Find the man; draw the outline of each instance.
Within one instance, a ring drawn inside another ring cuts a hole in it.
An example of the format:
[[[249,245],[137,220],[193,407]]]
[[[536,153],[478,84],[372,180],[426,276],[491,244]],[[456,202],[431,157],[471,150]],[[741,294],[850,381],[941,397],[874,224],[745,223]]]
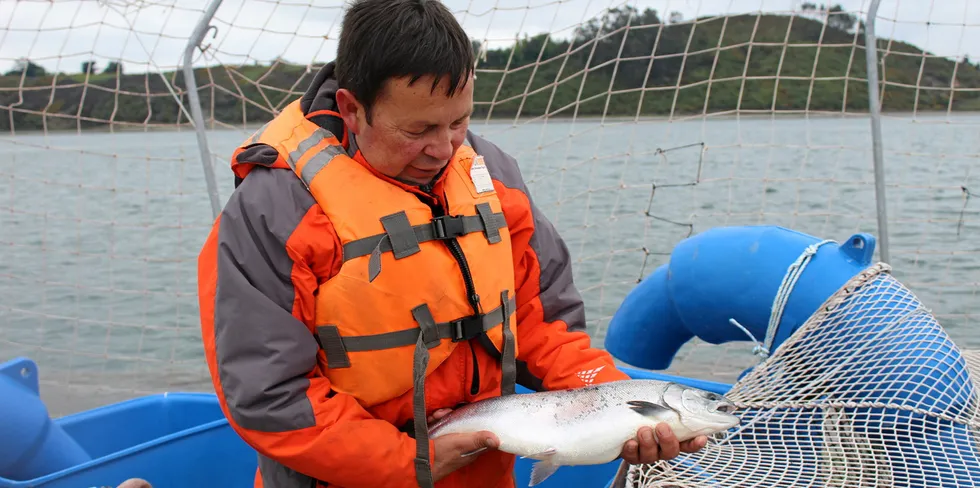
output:
[[[534,389],[563,389],[628,378],[605,352],[592,348],[584,327],[584,305],[573,283],[568,251],[552,225],[533,204],[514,159],[467,129],[473,105],[474,57],[468,37],[445,6],[433,0],[361,0],[350,6],[343,20],[337,58],[318,72],[307,92],[234,151],[232,164],[237,186],[206,241],[199,260],[200,305],[206,358],[220,403],[233,428],[260,454],[256,486],[307,487],[513,486],[513,456],[495,449],[499,440],[490,432],[427,439],[426,426],[459,405],[513,392],[516,382]],[[680,445],[668,428],[658,432],[659,446],[648,428],[624,446],[623,460],[646,464],[702,448],[704,437]]]

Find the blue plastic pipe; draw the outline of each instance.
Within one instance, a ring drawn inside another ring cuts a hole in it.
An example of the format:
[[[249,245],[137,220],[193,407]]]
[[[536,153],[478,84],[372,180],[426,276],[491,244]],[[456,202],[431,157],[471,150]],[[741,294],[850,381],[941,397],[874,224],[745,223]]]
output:
[[[695,336],[711,344],[751,340],[744,332],[729,322],[734,319],[751,332],[758,341],[764,341],[774,299],[788,269],[801,255],[808,246],[822,242],[815,237],[776,226],[717,227],[686,239],[676,246],[667,264],[662,265],[629,293],[611,320],[605,339],[605,348],[621,361],[646,369],[668,369],[677,351]],[[790,294],[776,333],[773,349],[790,335],[833,293],[872,262],[875,238],[868,234],[856,234],[841,245],[831,243],[819,246],[795,286],[796,292]]]
[[[0,365],[0,477],[12,480],[30,480],[92,460],[87,452],[58,425],[51,420],[46,407],[39,396],[38,372],[36,364],[28,358],[17,358]]]

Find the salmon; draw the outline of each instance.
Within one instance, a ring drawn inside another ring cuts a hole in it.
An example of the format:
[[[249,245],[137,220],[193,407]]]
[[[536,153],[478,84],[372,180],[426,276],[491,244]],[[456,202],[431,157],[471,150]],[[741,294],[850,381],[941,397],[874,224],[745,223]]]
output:
[[[734,415],[735,405],[722,395],[672,382],[648,379],[618,381],[572,389],[500,396],[462,406],[433,424],[429,431],[430,440],[452,433],[493,432],[500,441],[499,450],[536,461],[532,468],[530,486],[537,485],[552,475],[561,466],[600,464],[610,462],[620,457],[625,442],[635,438],[639,429],[645,426],[653,428],[660,423],[668,424],[680,442],[702,435],[710,435],[740,425],[740,418]]]

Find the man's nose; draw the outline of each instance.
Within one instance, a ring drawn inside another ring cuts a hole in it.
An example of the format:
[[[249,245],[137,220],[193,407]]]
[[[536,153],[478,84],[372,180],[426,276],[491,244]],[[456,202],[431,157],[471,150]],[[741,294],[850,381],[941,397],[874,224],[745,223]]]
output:
[[[452,157],[454,152],[453,137],[453,132],[447,128],[436,132],[424,151],[428,156],[441,161],[447,161]]]

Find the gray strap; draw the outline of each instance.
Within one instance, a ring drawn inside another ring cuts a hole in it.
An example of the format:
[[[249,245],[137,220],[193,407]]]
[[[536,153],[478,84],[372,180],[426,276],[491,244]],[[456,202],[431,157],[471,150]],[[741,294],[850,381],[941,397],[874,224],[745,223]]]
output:
[[[506,223],[502,214],[494,214],[489,204],[487,203],[481,203],[476,205],[476,209],[482,221],[484,228],[484,232],[488,241],[492,244],[500,242],[501,238],[498,228],[498,222],[494,219],[499,218],[504,220],[504,225],[500,225],[499,227],[503,227]]]
[[[381,222],[386,232],[378,235],[372,249],[359,255],[370,254],[368,266],[369,282],[373,282],[381,272],[381,252],[392,251],[396,260],[420,252],[419,242],[405,212],[400,212],[382,217]],[[362,242],[369,244],[364,238],[344,245],[344,261],[348,261],[347,245]]]
[[[307,475],[294,470],[279,462],[263,455],[257,452],[258,468],[263,487],[288,488],[317,488],[318,484],[317,480]]]
[[[438,326],[441,325],[435,322],[428,305],[423,303],[412,310],[412,314],[419,326],[415,331],[421,331],[421,343],[430,349],[439,345],[441,338],[438,332]],[[420,341],[416,341],[417,346]]]
[[[508,298],[508,291],[504,290],[501,294],[501,311],[503,318],[502,323],[503,345],[501,364],[502,371],[501,396],[515,394],[517,370],[515,352],[515,338],[509,326],[509,320],[510,312],[514,309],[510,306],[511,302]]]
[[[390,249],[389,235],[383,235],[383,238],[379,240],[375,248],[371,251],[368,266],[369,278],[369,282],[373,282],[381,272],[381,248],[383,243],[389,243],[389,247]]]
[[[345,347],[344,342],[339,333],[339,328],[335,325],[316,326],[316,334],[318,342],[326,355],[328,368],[347,368],[351,366]]]
[[[435,334],[436,324],[427,305],[422,304],[411,311],[422,333],[418,335],[415,345],[413,365],[413,381],[414,385],[413,398],[413,414],[416,449],[415,465],[417,482],[421,488],[432,488],[434,484],[431,471],[431,461],[429,457],[429,448],[428,431],[424,389],[425,383],[425,375],[429,360],[429,355],[426,338],[432,338]]]
[[[420,251],[418,240],[405,211],[400,212],[382,217],[381,222],[386,232],[395,259],[400,259],[414,254]]]
[[[335,325],[317,326],[317,338],[327,357],[329,368],[346,368],[351,366],[348,353],[388,349],[417,344],[420,336],[420,327],[378,334],[342,337]],[[481,319],[484,332],[507,320],[516,306],[515,298],[510,297],[500,306],[483,315]],[[428,333],[432,336],[424,339],[424,344],[429,348],[436,347],[442,339],[455,337],[457,330],[457,321],[434,323],[433,329]],[[429,313],[426,304],[415,308],[422,313]],[[510,346],[504,345],[505,353],[509,348],[513,356],[513,337]],[[505,342],[510,334],[509,328],[503,331]],[[516,379],[516,364],[514,374]],[[424,312],[420,311],[424,306]]]
[[[393,246],[388,233],[374,235],[349,242],[343,245],[343,257],[345,262],[356,258],[375,253],[380,253],[393,251]],[[462,234],[468,234],[474,232],[488,232],[488,240],[490,235],[499,235],[499,229],[506,226],[506,220],[502,213],[492,213],[490,218],[492,222],[490,228],[486,227],[485,220],[481,215],[457,217]],[[440,238],[440,224],[434,221],[420,224],[411,227],[415,235],[413,244],[417,247],[418,243],[431,241]],[[405,234],[405,240],[410,238]],[[404,252],[404,248],[398,248]],[[398,252],[395,258],[399,258]]]
[[[415,344],[418,338],[420,329],[414,328],[377,334],[341,337],[343,350],[347,353],[388,349]],[[507,302],[483,315],[482,320],[482,330],[486,331],[503,322],[508,317],[503,312],[504,308],[512,311],[516,305],[515,298],[510,298]],[[453,338],[458,324],[454,322],[447,322],[435,323],[433,332],[434,336],[431,340],[426,340],[426,345],[433,348],[444,338]]]

